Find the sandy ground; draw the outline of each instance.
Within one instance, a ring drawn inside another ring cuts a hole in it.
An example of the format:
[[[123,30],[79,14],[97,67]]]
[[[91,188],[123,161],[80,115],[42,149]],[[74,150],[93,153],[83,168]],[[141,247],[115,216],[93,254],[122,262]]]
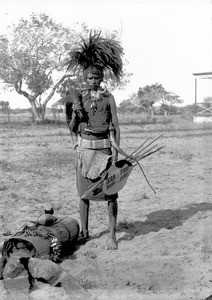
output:
[[[117,232],[118,250],[114,251],[106,251],[105,244],[108,232],[108,225],[107,206],[105,202],[92,202],[90,212],[90,228],[91,240],[82,246],[61,264],[62,268],[69,271],[79,282],[86,289],[100,300],[112,299],[117,300],[131,299],[152,300],[202,300],[212,294],[212,166],[212,136],[209,130],[203,131],[185,131],[165,132],[158,144],[166,146],[163,150],[142,161],[142,165],[150,182],[156,190],[156,194],[152,191],[145,181],[138,167],[134,168],[125,187],[119,194],[119,208]],[[42,212],[45,203],[50,202],[54,207],[56,216],[71,216],[79,221],[78,201],[75,184],[75,155],[73,149],[74,145],[65,127],[36,127],[30,126],[9,128],[5,126],[1,128],[0,153],[1,179],[0,184],[0,243],[9,237],[27,221],[36,219]],[[154,138],[161,133],[149,132],[136,128],[130,128],[122,126],[122,146],[129,154],[147,138]],[[44,291],[38,291],[35,300],[53,299]],[[0,300],[3,292],[3,285],[0,281]]]

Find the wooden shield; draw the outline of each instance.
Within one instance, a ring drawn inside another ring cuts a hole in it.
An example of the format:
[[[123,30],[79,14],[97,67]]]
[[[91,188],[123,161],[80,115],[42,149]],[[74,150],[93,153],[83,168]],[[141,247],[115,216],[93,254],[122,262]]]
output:
[[[103,192],[107,195],[111,195],[117,193],[124,187],[131,172],[133,168],[132,164],[129,161],[125,160],[119,160],[111,166],[108,170],[107,175],[104,180],[103,183]]]
[[[126,160],[120,160],[115,163],[107,170],[106,170],[102,176],[102,178],[93,185],[91,187],[87,192],[85,192],[81,199],[95,200],[99,201],[104,199],[100,199],[102,195],[103,194],[110,195],[114,194],[118,192],[123,188],[126,183],[129,176],[134,166],[128,161]]]

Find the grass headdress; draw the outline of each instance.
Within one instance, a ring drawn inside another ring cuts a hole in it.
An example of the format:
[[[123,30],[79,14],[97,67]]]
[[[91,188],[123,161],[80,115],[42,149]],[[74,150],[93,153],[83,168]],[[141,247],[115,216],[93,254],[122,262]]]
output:
[[[99,33],[92,33],[92,30],[87,40],[82,38],[80,45],[76,48],[72,50],[68,53],[69,59],[67,62],[67,71],[73,70],[75,72],[82,71],[85,78],[88,72],[96,73],[103,78],[105,71],[109,71],[111,76],[116,78],[119,82],[120,77],[122,74],[123,63],[122,62],[123,49],[119,42],[113,37],[110,38],[101,36],[101,32]]]

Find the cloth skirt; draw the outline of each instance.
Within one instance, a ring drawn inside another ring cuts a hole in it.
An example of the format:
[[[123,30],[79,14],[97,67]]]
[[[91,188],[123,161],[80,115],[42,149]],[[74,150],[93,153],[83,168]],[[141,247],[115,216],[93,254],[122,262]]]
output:
[[[101,174],[112,165],[112,153],[111,148],[101,149],[80,149],[78,146],[77,153],[78,160],[77,158],[76,177],[77,189],[79,197],[81,197],[96,184],[101,178]],[[85,198],[87,200],[101,201],[104,200],[109,201],[114,200],[118,198],[118,194],[108,195],[102,192],[98,192],[100,193],[93,194]]]

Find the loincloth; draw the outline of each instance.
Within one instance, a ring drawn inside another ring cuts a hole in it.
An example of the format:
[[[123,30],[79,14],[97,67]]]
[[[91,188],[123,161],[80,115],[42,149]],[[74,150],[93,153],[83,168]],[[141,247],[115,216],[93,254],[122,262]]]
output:
[[[81,173],[83,177],[90,179],[97,179],[106,168],[111,157],[111,155],[109,155],[99,150],[91,149],[87,149],[79,146],[77,147],[78,159],[78,169]]]

